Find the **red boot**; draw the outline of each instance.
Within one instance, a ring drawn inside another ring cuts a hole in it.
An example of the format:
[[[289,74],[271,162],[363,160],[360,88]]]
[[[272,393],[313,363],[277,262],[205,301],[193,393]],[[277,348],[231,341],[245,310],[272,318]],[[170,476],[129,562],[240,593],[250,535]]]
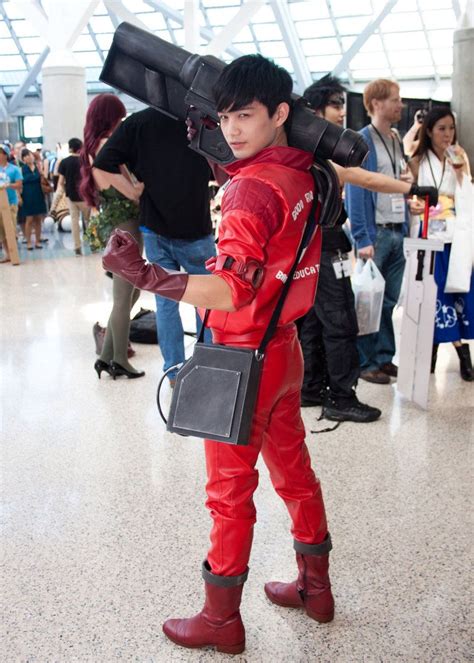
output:
[[[248,570],[240,576],[218,576],[211,573],[209,565],[205,560],[202,570],[202,574],[205,584],[206,597],[203,609],[194,617],[186,619],[169,619],[163,625],[163,630],[166,636],[176,644],[189,648],[215,647],[217,651],[230,654],[241,654],[245,648],[245,631],[239,611],[243,586],[248,576]]]
[[[270,582],[265,585],[265,592],[270,601],[280,606],[294,608],[304,608],[309,616],[319,622],[323,623],[331,621],[334,617],[334,604],[328,572],[329,564],[329,552],[332,547],[329,533],[323,543],[312,545],[294,541],[294,546],[299,573],[296,581],[289,583]]]

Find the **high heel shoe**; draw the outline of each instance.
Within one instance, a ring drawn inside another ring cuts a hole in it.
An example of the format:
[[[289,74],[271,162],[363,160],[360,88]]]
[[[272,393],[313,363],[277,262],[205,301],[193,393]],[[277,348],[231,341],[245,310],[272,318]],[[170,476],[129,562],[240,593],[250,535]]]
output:
[[[109,364],[99,359],[97,359],[94,364],[94,369],[96,370],[99,380],[101,377],[101,373],[104,371],[110,375],[112,375],[112,373],[111,364]]]
[[[143,377],[146,373],[143,371],[137,372],[133,372],[128,370],[116,362],[112,361],[110,364],[110,374],[115,381],[117,376],[125,376],[130,379],[133,379]]]

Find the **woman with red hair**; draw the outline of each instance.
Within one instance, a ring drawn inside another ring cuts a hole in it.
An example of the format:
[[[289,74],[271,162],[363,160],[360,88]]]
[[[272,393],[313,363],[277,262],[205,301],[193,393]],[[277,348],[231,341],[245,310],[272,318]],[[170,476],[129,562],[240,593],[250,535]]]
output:
[[[81,153],[81,178],[80,193],[83,200],[92,207],[99,209],[99,220],[98,227],[112,229],[117,227],[130,232],[142,248],[142,240],[138,222],[138,204],[144,185],[133,180],[124,164],[114,176],[112,187],[101,180],[101,175],[93,166],[94,159],[107,140],[126,115],[125,106],[118,97],[112,94],[101,94],[94,98],[88,108],[84,130],[84,143]],[[129,363],[127,355],[131,309],[139,297],[139,290],[119,276],[113,275],[113,307],[108,323],[101,354],[94,366],[100,380],[102,371],[108,372],[113,378],[123,375],[129,378],[138,378],[144,375],[144,371],[138,371]]]

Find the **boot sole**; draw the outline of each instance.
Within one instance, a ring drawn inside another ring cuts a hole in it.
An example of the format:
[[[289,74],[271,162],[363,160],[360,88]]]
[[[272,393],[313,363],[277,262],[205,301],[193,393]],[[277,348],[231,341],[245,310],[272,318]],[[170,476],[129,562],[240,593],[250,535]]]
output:
[[[290,608],[295,609],[305,610],[307,615],[312,619],[320,623],[328,623],[334,619],[334,610],[331,612],[326,614],[316,613],[312,611],[308,610],[304,604],[298,605],[286,603],[276,600],[269,594],[265,588],[266,595],[270,602],[280,607]]]
[[[334,611],[330,612],[332,613],[322,614],[316,613],[306,609],[306,612],[309,617],[316,621],[320,623],[327,623],[333,621],[334,617]]]
[[[331,421],[342,422],[347,421],[357,423],[371,423],[378,420],[380,418],[381,414],[368,417],[369,418],[360,418],[343,415],[334,412],[330,412],[324,411],[323,416],[327,419]]]
[[[238,643],[234,645],[230,645],[207,643],[200,645],[192,645],[186,644],[174,638],[168,633],[164,632],[167,638],[177,645],[185,648],[192,649],[215,649],[217,652],[229,654],[238,654],[242,653],[245,649],[245,641]]]

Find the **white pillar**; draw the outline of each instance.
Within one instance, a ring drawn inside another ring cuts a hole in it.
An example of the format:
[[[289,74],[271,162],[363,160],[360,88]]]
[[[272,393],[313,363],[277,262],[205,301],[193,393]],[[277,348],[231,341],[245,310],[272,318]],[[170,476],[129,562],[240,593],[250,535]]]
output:
[[[66,64],[44,65],[42,71],[42,85],[44,146],[48,149],[54,149],[58,141],[64,145],[71,137],[83,138],[83,130],[87,105],[85,68],[76,63],[72,60]]]
[[[45,148],[54,149],[57,142],[65,143],[72,137],[82,138],[87,102],[85,68],[78,63],[73,54],[72,49],[77,38],[85,27],[99,0],[74,0],[74,2],[65,2],[61,0],[43,0],[42,4],[33,0],[19,0],[25,7],[29,15],[33,17],[41,36],[49,46],[50,51],[42,68],[42,89],[44,140]]]
[[[474,172],[474,51],[474,16],[473,1],[469,0],[466,7],[466,11],[460,23],[459,29],[454,32],[453,54],[452,107],[457,117],[457,131],[459,143],[466,151],[470,159],[471,172]]]

